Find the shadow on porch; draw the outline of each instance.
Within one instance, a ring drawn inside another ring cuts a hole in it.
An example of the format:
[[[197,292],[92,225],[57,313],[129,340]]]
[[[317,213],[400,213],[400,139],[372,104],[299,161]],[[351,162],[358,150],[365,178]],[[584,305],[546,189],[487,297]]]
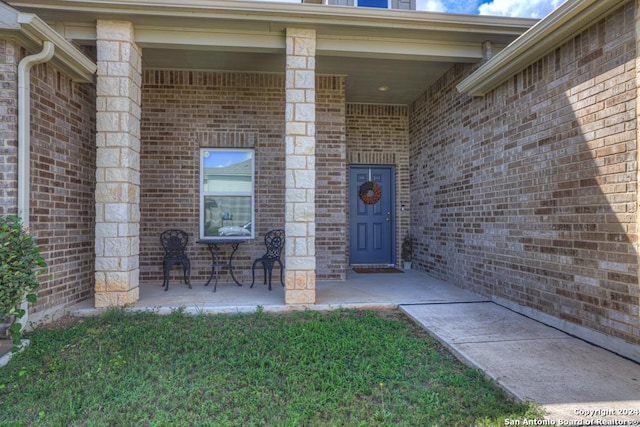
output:
[[[252,289],[247,283],[241,287],[231,283],[218,283],[217,291],[213,293],[213,283],[205,288],[204,283],[192,282],[192,289],[176,280],[171,281],[168,291],[164,291],[161,283],[153,284],[141,284],[140,289],[140,299],[130,310],[155,310],[162,313],[181,308],[190,313],[221,313],[254,311],[260,306],[266,311],[283,311],[308,308],[320,310],[337,308],[396,307],[402,304],[442,303],[487,301],[486,298],[461,289],[417,271],[410,270],[403,273],[358,274],[349,270],[346,281],[319,281],[316,285],[316,305],[285,305],[284,288],[275,280],[270,292],[264,284],[256,283]],[[94,300],[90,299],[71,309],[71,314],[77,316],[94,315],[104,310],[94,308]]]

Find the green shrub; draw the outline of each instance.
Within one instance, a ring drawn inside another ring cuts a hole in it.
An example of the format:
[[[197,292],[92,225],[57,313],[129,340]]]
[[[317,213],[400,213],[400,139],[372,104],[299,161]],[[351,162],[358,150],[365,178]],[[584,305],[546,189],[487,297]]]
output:
[[[19,346],[21,342],[21,333],[22,325],[19,320],[27,313],[20,306],[24,299],[32,303],[36,301],[36,291],[39,285],[37,275],[44,270],[46,265],[40,254],[40,250],[37,246],[35,240],[22,225],[21,219],[14,215],[2,215],[0,219],[0,319],[11,316],[12,320],[10,331],[14,346]]]

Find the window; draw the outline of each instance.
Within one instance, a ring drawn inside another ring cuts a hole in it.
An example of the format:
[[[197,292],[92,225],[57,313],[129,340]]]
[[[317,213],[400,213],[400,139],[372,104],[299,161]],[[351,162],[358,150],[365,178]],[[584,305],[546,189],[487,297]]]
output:
[[[369,7],[384,8],[388,8],[388,0],[358,0],[358,6],[361,7]]]
[[[367,7],[386,8],[405,10],[416,10],[416,0],[329,0],[328,4],[332,5],[349,6]]]
[[[250,239],[254,237],[254,151],[250,150],[201,149],[200,158],[200,238],[236,239],[241,238]]]

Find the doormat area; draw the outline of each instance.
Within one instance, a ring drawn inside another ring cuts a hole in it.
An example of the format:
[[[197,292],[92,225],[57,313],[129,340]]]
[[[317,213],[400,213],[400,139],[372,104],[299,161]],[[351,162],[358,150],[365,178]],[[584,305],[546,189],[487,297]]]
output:
[[[370,273],[404,273],[404,271],[394,267],[354,267],[351,269],[357,273],[365,274]]]

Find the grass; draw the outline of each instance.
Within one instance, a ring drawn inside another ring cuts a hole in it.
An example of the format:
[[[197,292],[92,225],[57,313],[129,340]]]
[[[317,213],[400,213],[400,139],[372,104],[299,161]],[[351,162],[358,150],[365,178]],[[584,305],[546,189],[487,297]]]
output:
[[[466,367],[416,325],[409,321],[398,311],[369,311],[299,312],[275,315],[262,312],[251,314],[187,316],[181,310],[165,317],[150,313],[126,314],[120,310],[114,310],[101,317],[82,319],[64,327],[44,328],[27,334],[32,344],[0,370],[0,426],[342,426],[412,426],[503,425],[506,418],[532,418],[539,414],[533,405],[514,402],[477,370]]]

